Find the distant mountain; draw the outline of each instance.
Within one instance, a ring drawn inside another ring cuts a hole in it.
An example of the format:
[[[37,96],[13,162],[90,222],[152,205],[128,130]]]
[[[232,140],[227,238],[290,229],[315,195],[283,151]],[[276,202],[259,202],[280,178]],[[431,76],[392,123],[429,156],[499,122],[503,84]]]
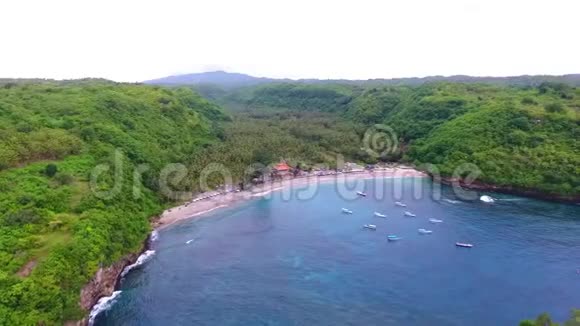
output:
[[[197,73],[171,76],[152,80],[144,81],[145,84],[164,85],[204,85],[211,84],[227,88],[254,85],[275,82],[294,82],[310,84],[325,83],[368,85],[419,85],[431,82],[481,83],[500,85],[529,86],[537,86],[544,82],[556,82],[569,84],[575,86],[580,86],[580,74],[571,74],[559,76],[549,75],[528,75],[505,77],[479,77],[462,75],[448,76],[436,76],[386,79],[352,80],[342,79],[301,79],[297,80],[256,77],[245,74],[237,73],[231,73],[223,71],[215,71],[211,72]]]
[[[213,84],[225,87],[233,87],[254,85],[267,82],[280,81],[276,79],[255,77],[246,74],[236,73],[231,73],[223,71],[215,71],[211,72],[196,73],[171,76],[152,80],[144,81],[145,84],[164,85],[190,85],[209,84]]]

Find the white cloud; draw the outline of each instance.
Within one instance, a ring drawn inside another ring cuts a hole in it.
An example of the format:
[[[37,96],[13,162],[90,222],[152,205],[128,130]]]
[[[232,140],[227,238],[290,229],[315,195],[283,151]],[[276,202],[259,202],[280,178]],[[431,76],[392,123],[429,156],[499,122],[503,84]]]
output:
[[[20,0],[0,3],[0,27],[2,34],[0,57],[0,77],[29,77],[62,78],[100,77],[121,81],[136,81],[169,75],[221,68],[260,76],[306,78],[367,78],[462,74],[481,75],[554,74],[580,73],[577,15],[580,11],[580,2],[575,0],[529,1],[485,0],[325,1],[301,0],[285,2],[248,0],[244,1],[209,0],[205,1],[63,1]]]

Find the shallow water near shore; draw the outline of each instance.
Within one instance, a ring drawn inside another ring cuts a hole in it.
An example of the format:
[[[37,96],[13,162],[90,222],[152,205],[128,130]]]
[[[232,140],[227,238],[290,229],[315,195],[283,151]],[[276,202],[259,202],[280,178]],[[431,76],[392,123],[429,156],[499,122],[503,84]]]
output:
[[[415,198],[416,180],[410,178],[403,181],[402,198],[398,198],[392,188],[395,179],[364,180],[367,197],[341,198],[333,184],[321,184],[316,196],[308,200],[297,200],[298,187],[288,193],[274,192],[271,197],[257,198],[226,209],[213,211],[203,218],[184,221],[162,230],[153,245],[156,253],[148,262],[130,271],[122,281],[116,304],[96,317],[94,325],[517,325],[519,321],[547,311],[557,320],[565,320],[571,308],[580,307],[580,207],[511,196],[492,195],[500,199],[494,204],[457,200],[450,187],[443,187],[441,199],[435,200],[430,195],[430,180],[423,178],[422,198]],[[475,248],[459,248],[454,245],[457,241],[473,243]],[[403,239],[396,242],[387,242],[386,234],[395,234]],[[377,231],[362,229],[363,224],[377,224]],[[420,228],[432,230],[431,235],[421,235],[416,231]],[[396,207],[394,201],[406,202],[408,208]],[[342,207],[353,210],[353,215],[341,214]],[[442,219],[444,223],[430,224],[428,218]],[[418,215],[413,218],[402,216],[407,210]],[[387,218],[373,217],[374,212],[385,213]],[[385,189],[384,196],[377,196],[377,189]],[[291,200],[282,198],[290,193]]]

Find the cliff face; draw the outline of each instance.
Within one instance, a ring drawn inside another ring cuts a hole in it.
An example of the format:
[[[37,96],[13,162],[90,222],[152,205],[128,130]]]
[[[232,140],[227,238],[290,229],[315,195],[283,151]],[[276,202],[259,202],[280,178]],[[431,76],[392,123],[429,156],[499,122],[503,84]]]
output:
[[[134,263],[140,255],[140,253],[133,253],[125,256],[111,266],[99,269],[89,283],[87,283],[81,291],[81,296],[79,304],[83,310],[90,311],[100,298],[112,295],[116,287],[121,274],[125,267]],[[64,324],[67,326],[84,326],[88,325],[88,316],[78,321],[71,321]]]
[[[103,297],[111,296],[117,287],[121,277],[121,274],[126,267],[136,262],[140,255],[150,248],[151,242],[155,240],[150,234],[144,242],[141,249],[137,252],[126,255],[112,265],[107,267],[102,267],[98,270],[90,281],[85,285],[81,291],[79,305],[84,311],[90,312],[99,299]],[[77,321],[69,321],[65,323],[65,326],[87,326],[89,321],[88,315],[82,319]],[[156,221],[158,221],[159,216],[152,217],[152,225],[154,226]]]
[[[97,302],[101,297],[110,296],[115,289],[120,275],[125,267],[135,262],[139,256],[139,252],[135,254],[131,254],[124,257],[109,267],[99,269],[93,278],[81,291],[80,306],[85,310],[90,310]]]

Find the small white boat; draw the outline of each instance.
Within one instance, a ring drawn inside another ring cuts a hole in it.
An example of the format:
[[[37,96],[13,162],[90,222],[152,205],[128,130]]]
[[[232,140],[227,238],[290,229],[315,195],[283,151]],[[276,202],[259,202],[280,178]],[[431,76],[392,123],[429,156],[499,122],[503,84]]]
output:
[[[418,229],[418,232],[421,234],[432,234],[432,231],[430,230],[424,229],[420,228],[422,229]]]
[[[364,225],[363,226],[363,227],[371,230],[376,230],[377,226],[376,228],[376,225],[370,224],[366,224]]]
[[[456,246],[461,247],[468,248],[472,248],[473,246],[473,244],[465,243],[456,242]]]
[[[442,220],[433,218],[429,218],[429,222],[434,224],[441,223],[444,221]]]
[[[387,237],[388,241],[397,241],[401,239],[401,238],[396,235],[388,235]]]
[[[365,197],[367,196],[367,194],[363,192],[359,191],[357,191],[357,195]]]
[[[346,214],[353,214],[353,211],[350,210],[345,208],[342,208],[342,212]]]
[[[485,195],[484,195],[480,197],[480,201],[484,202],[485,203],[494,203],[495,201],[495,199],[489,196]]]
[[[395,205],[401,207],[407,207],[407,205],[401,202],[397,201],[396,203],[395,201]]]
[[[387,216],[387,215],[376,212],[374,212],[374,216],[384,218],[388,217]]]
[[[187,241],[186,240],[186,244],[188,244],[192,243],[195,239],[191,239]]]
[[[416,215],[408,211],[406,211],[405,213],[404,211],[404,216],[411,217],[416,217]]]

